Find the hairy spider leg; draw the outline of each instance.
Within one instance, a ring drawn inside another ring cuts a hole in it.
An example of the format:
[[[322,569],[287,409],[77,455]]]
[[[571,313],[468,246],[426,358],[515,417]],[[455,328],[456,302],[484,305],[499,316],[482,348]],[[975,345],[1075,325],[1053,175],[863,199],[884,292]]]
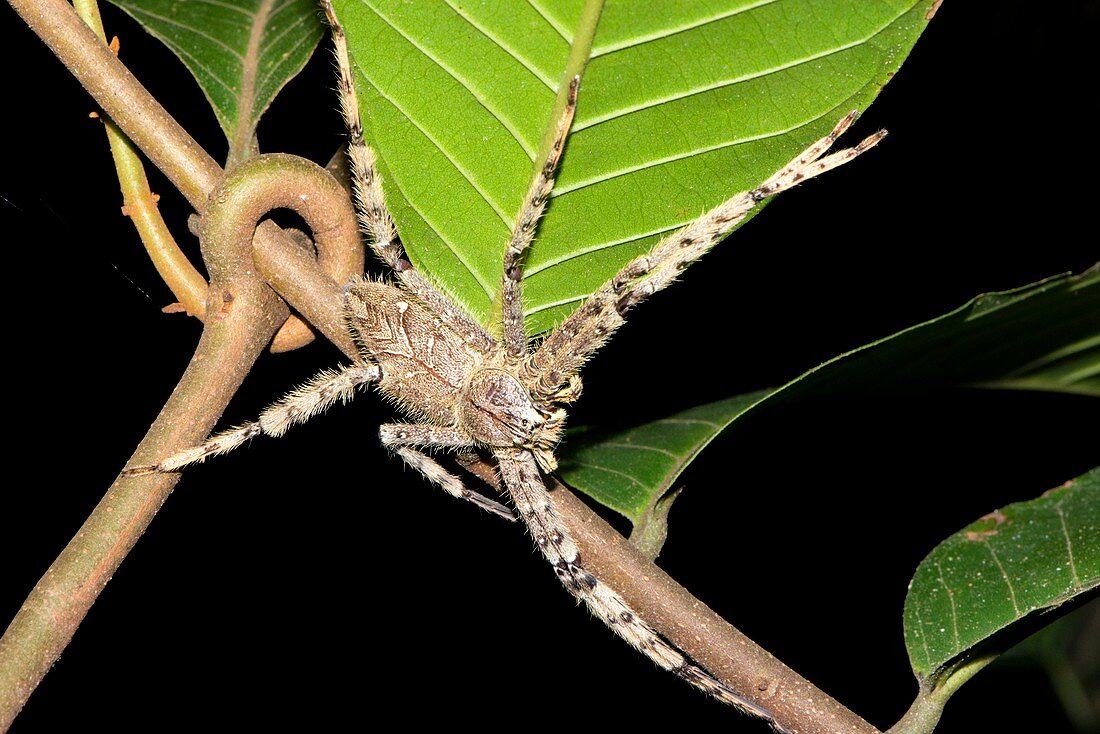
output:
[[[852,160],[878,143],[887,133],[883,130],[874,133],[855,146],[822,157],[835,141],[855,120],[857,113],[853,110],[837,124],[830,133],[814,143],[755,189],[737,194],[661,241],[649,252],[632,260],[607,282],[588,297],[583,304],[549,335],[534,353],[526,359],[521,369],[522,380],[533,385],[533,393],[537,399],[554,401],[587,359],[595,353],[625,321],[624,316],[628,310],[671,283],[687,267],[706,253],[763,200]]]
[[[384,263],[391,268],[405,288],[427,306],[453,331],[464,336],[473,347],[487,353],[497,347],[496,341],[453,298],[440,292],[408,259],[392,218],[386,206],[381,178],[378,173],[375,152],[365,141],[354,83],[346,35],[332,7],[330,0],[321,0],[321,5],[331,29],[338,72],[339,95],[349,138],[347,152],[361,225],[373,250]]]
[[[467,434],[458,430],[422,424],[383,424],[379,431],[381,443],[402,458],[405,463],[452,496],[472,502],[481,508],[512,521],[516,520],[513,512],[505,506],[467,488],[463,482],[418,448],[429,448],[453,450],[472,449],[477,447]]]
[[[533,239],[537,224],[543,213],[555,180],[555,173],[560,161],[576,109],[580,76],[575,76],[570,80],[562,114],[556,124],[553,140],[544,163],[536,172],[517,218],[511,238],[505,249],[504,256],[501,295],[503,342],[510,362],[516,364],[527,355],[527,339],[524,324],[524,314],[522,280],[522,260]]]
[[[499,449],[493,452],[498,461],[502,478],[514,501],[521,517],[528,526],[538,549],[552,566],[563,585],[597,617],[628,643],[658,665],[742,712],[765,719],[778,731],[782,732],[769,711],[747,699],[694,664],[634,612],[621,596],[584,567],[580,552],[561,520],[530,451],[511,449]]]
[[[201,462],[209,457],[227,453],[253,437],[263,435],[279,438],[292,426],[306,421],[325,410],[337,401],[348,402],[353,399],[356,390],[359,386],[378,382],[382,375],[380,368],[373,364],[357,364],[323,371],[264,410],[256,420],[214,435],[202,444],[177,453],[155,464],[127,468],[121,473],[124,477],[176,471],[188,465]]]

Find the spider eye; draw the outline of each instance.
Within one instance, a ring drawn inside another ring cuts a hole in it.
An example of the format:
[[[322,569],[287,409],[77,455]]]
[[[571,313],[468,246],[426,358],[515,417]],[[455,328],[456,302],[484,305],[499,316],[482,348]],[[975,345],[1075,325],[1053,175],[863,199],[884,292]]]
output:
[[[522,426],[526,427],[529,425],[529,421],[526,419],[522,419],[521,424]]]

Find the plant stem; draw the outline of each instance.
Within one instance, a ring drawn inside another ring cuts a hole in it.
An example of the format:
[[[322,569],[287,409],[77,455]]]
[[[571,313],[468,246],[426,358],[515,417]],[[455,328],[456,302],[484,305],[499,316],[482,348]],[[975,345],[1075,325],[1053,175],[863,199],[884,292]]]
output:
[[[110,117],[180,189],[196,209],[201,211],[210,190],[224,175],[222,170],[135,79],[104,44],[101,24],[97,23],[99,38],[69,32],[82,27],[67,4],[59,0],[42,0],[41,5],[20,0],[8,0],[78,78]],[[127,213],[131,215],[161,276],[188,311],[195,314],[195,294],[205,298],[206,283],[179,251],[156,212],[141,165],[130,143],[119,136],[112,139],[112,147],[126,199]],[[328,277],[318,276],[316,265],[275,226],[262,227],[257,238],[257,266],[292,290],[329,286],[329,278],[341,283],[363,271],[362,248],[357,236],[332,242],[320,263]],[[311,329],[296,316],[289,317],[272,342],[272,351],[288,351],[313,341]],[[341,318],[324,322],[313,321],[328,337],[355,352]],[[94,0],[79,0],[91,14],[95,5]],[[120,147],[130,151],[124,163],[119,163]],[[127,188],[126,180],[140,176],[142,181]],[[143,225],[143,219],[157,220]],[[293,266],[293,272],[279,269]]]
[[[202,320],[205,312],[207,282],[180,249],[160,214],[142,163],[137,151],[111,118],[103,118],[105,129],[123,196],[123,213],[130,218],[136,228],[150,258],[161,277],[187,313]],[[73,4],[77,13],[95,33],[101,42],[106,43],[106,36],[96,0],[74,0]]]
[[[323,331],[346,354],[355,358],[358,352],[345,327],[339,284],[353,274],[363,273],[364,253],[359,244],[357,218],[348,193],[327,170],[305,159],[285,154],[266,154],[249,159],[231,171],[218,191],[214,194],[201,222],[204,238],[245,242],[258,271],[283,297]],[[257,230],[256,222],[276,207],[294,210],[307,222],[316,241],[317,260],[300,248],[290,249],[265,247],[253,234],[275,225],[267,223]]]
[[[117,479],[74,537],[36,585],[0,641],[0,731],[6,731],[26,701],[64,649],[95,600],[167,498],[178,479],[178,474]],[[216,316],[208,319],[191,362],[171,396],[129,462],[144,465],[205,439],[248,371],[289,311],[259,277],[249,273],[250,268],[234,268],[237,272],[227,275],[212,268],[212,283],[206,309]]]
[[[43,40],[129,138],[163,172],[198,211],[203,211],[209,194],[225,176],[221,168],[157,102],[63,0],[7,0],[13,8]],[[339,248],[322,260],[332,263],[323,270],[277,226],[261,225],[253,243],[255,264],[279,290],[295,294],[292,304],[348,355],[357,354],[339,312],[339,286],[362,271],[362,248],[358,236],[341,238],[333,247]],[[318,309],[316,304],[337,294],[334,307]],[[346,210],[343,204],[332,204]]]
[[[149,464],[204,439],[249,370],[289,311],[253,265],[253,238],[257,221],[274,207],[296,210],[313,230],[321,256],[341,252],[340,241],[357,240],[355,215],[344,190],[323,168],[287,154],[254,157],[234,170],[214,194],[200,224],[204,256],[213,278],[203,336],[186,373],[129,463]],[[0,730],[7,727],[66,645],[101,590],[167,498],[179,475],[157,475],[118,480],[78,533],[39,582],[0,642]]]
[[[966,682],[978,672],[997,658],[997,653],[967,661],[951,670],[921,683],[920,691],[907,713],[885,734],[930,734],[937,726],[947,700]]]
[[[253,258],[290,290],[296,289],[312,310],[325,313],[339,309],[338,288],[320,266],[271,224],[233,244],[203,239],[203,252],[211,277],[206,306],[208,318],[194,356],[174,392],[128,463],[150,464],[206,437],[253,363],[289,312],[258,272]],[[63,650],[96,599],[171,492],[178,475],[153,475],[117,480],[35,587],[0,640],[0,731],[5,731]],[[151,97],[64,1],[60,0],[8,0],[12,6],[44,40],[134,142],[164,171],[198,210],[203,211],[208,195],[223,178],[221,169]],[[341,267],[362,271],[362,254],[357,235],[331,219],[351,220],[347,196],[334,184],[319,192],[296,190],[299,199],[313,197],[318,210],[316,237],[329,236],[324,248]],[[344,350],[356,352],[338,316],[327,321]],[[320,300],[330,301],[322,308],[313,307]],[[292,265],[296,272],[282,271]]]
[[[294,302],[350,355],[356,353],[343,331],[337,285],[297,247],[269,235],[274,225],[259,228],[251,251],[221,251],[204,237],[204,250],[213,280],[207,304],[210,317],[191,365],[129,463],[145,465],[205,437],[240,382],[287,311],[249,266],[251,259],[282,291],[297,291]],[[554,490],[557,505],[593,571],[601,575],[662,633],[715,675],[770,708],[782,725],[801,734],[878,734],[875,729],[756,646],[637,552],[627,541],[565,489]],[[67,643],[97,596],[171,491],[177,475],[154,475],[118,480],[36,587],[0,642],[0,728],[5,729]],[[222,176],[220,168],[159,106],[61,0],[8,0],[130,137],[200,211]]]
[[[722,618],[653,563],[560,483],[555,483],[552,492],[555,505],[581,551],[587,568],[618,592],[631,607],[661,634],[717,678],[773,713],[778,724],[788,730],[800,734],[879,734],[878,730],[785,665]]]
[[[221,168],[175,120],[154,99],[64,0],[7,0],[12,7],[47,45],[138,148],[142,150],[199,212],[205,204],[206,197],[222,177]]]
[[[557,512],[581,550],[587,568],[619,593],[653,628],[726,684],[775,714],[777,724],[797,734],[881,734],[878,730],[783,664],[709,608],[657,566],[554,477],[547,480]],[[495,467],[474,454],[459,454],[458,461],[464,468],[499,493],[504,493]]]

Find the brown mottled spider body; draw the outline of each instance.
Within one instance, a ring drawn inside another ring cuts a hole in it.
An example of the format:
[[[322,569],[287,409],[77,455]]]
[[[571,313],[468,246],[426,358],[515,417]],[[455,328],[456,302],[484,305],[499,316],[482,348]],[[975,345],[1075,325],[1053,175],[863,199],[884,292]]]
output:
[[[426,452],[433,451],[488,452],[496,462],[503,487],[541,552],[565,586],[614,632],[659,665],[726,703],[775,724],[773,715],[695,665],[643,620],[615,592],[586,569],[581,554],[558,515],[541,475],[555,468],[553,451],[562,430],[566,405],[580,396],[579,370],[623,322],[627,310],[672,282],[683,269],[707,252],[761,201],[849,161],[877,143],[885,133],[876,133],[854,147],[826,155],[830,147],[855,119],[855,112],[758,187],[735,196],[659,242],[650,252],[633,260],[585,300],[578,309],[531,351],[524,329],[522,287],[523,259],[549,196],[576,105],[579,77],[569,79],[565,105],[546,162],[537,169],[504,254],[501,294],[500,342],[442,293],[408,262],[386,206],[373,152],[364,141],[343,31],[328,1],[321,1],[332,28],[340,70],[341,95],[350,137],[349,152],[361,222],[375,253],[391,268],[398,282],[393,285],[358,278],[344,289],[347,317],[361,350],[362,362],[321,374],[264,411],[256,421],[212,437],[207,442],[150,466],[131,468],[129,474],[170,471],[232,449],[259,434],[277,436],[336,401],[350,399],[359,385],[374,384],[415,422],[381,426],[381,442],[444,491],[512,520],[514,516],[506,506],[470,490]]]

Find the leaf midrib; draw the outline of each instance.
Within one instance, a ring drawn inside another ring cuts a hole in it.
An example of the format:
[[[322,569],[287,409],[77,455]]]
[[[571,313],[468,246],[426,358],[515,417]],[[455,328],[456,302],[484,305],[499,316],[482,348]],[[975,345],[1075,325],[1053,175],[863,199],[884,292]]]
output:
[[[286,50],[280,55],[285,57],[276,62],[269,64],[267,72],[261,77],[257,88],[262,89],[268,84],[268,80],[275,75],[280,65],[290,59],[292,54],[300,45],[311,42],[308,37],[304,36],[297,41],[295,45]],[[306,16],[302,16],[286,26],[283,31],[273,38],[267,39],[266,46],[271,48],[278,44],[284,37],[294,31],[301,25],[311,20]],[[292,4],[293,0],[286,0],[286,2],[272,13],[273,17]]]
[[[276,0],[260,0],[260,4],[252,15],[245,55],[241,57],[240,88],[238,95],[238,109],[236,126],[230,140],[230,158],[238,160],[247,156],[256,127],[255,109],[258,66],[259,68],[260,45],[263,39],[265,29]]]

